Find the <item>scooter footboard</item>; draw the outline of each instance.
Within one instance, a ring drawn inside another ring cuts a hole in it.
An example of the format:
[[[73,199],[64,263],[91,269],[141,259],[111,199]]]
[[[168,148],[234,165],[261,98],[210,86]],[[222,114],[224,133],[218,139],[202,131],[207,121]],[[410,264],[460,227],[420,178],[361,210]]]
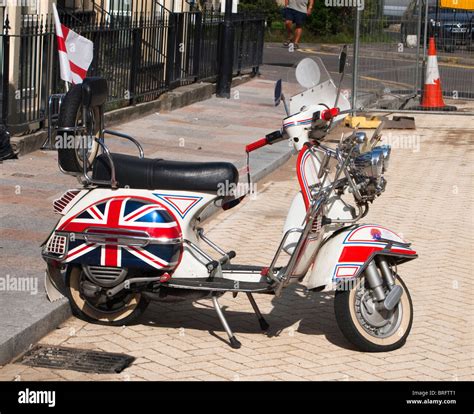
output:
[[[316,256],[312,271],[307,276],[304,283],[309,290],[323,287],[327,290],[333,290],[338,283],[355,279],[361,274],[376,255],[390,256],[393,263],[400,264],[416,258],[417,254],[402,238],[392,231],[384,227],[376,225],[356,225],[341,230],[324,241]]]

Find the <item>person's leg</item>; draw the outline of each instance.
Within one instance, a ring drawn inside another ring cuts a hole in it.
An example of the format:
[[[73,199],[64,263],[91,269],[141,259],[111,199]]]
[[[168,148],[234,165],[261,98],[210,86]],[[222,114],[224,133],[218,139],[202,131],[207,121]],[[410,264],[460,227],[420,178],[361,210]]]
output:
[[[306,19],[306,14],[301,12],[296,12],[295,21],[296,26],[295,33],[294,42],[297,47],[299,45],[302,34],[303,29],[303,25]]]
[[[300,26],[301,27],[296,27],[295,32],[295,34],[294,43],[298,45],[300,42],[300,41],[302,34],[302,27]]]
[[[287,39],[290,43],[292,41],[293,35],[292,31],[293,23],[291,20],[286,20],[285,23],[286,28],[287,32]]]

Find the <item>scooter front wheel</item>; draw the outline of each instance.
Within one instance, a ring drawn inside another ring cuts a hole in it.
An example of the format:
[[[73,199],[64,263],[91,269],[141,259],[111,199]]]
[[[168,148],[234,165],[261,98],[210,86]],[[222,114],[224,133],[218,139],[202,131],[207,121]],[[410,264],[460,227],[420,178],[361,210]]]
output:
[[[87,321],[106,325],[119,326],[129,323],[141,315],[145,310],[149,303],[147,299],[139,293],[126,291],[111,298],[107,298],[100,296],[93,298],[86,297],[81,287],[82,282],[87,278],[81,267],[74,266],[68,268],[66,275],[66,292],[73,314],[79,318]]]
[[[338,290],[335,295],[334,306],[337,323],[344,336],[361,351],[370,352],[385,352],[397,349],[404,345],[411,329],[413,317],[413,307],[410,295],[406,286],[400,277],[396,276],[395,284],[402,288],[403,293],[398,304],[392,311],[382,310],[376,306],[370,289],[363,275],[351,290]]]

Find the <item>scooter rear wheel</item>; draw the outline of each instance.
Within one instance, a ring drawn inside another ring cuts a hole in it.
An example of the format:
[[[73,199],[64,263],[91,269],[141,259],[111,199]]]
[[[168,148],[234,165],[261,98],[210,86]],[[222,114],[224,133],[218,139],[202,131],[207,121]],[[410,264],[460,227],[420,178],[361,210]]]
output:
[[[115,326],[120,326],[125,325],[131,322],[142,314],[148,306],[149,302],[142,294],[134,292],[126,292],[122,295],[117,295],[100,305],[89,300],[83,293],[81,287],[81,283],[86,277],[82,269],[78,266],[70,266],[66,274],[66,292],[73,314],[79,318],[86,321],[101,324]]]
[[[403,293],[397,306],[391,311],[380,311],[375,308],[371,294],[364,277],[359,278],[352,289],[336,291],[334,302],[335,315],[339,327],[346,339],[363,352],[385,352],[397,349],[404,345],[411,329],[413,318],[413,307],[411,297],[405,284],[399,276],[395,275],[396,277],[395,283],[403,289]]]

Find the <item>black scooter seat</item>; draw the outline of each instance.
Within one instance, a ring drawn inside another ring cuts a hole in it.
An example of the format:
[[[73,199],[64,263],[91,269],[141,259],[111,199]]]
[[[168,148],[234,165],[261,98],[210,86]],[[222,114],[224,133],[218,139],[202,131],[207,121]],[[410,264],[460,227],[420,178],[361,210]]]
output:
[[[212,192],[227,191],[237,184],[239,179],[238,169],[231,163],[225,162],[199,162],[171,161],[160,159],[151,159],[121,154],[111,154],[115,169],[118,186],[122,188],[127,186],[131,188],[155,190],[156,189]],[[93,166],[93,179],[110,181],[110,164],[106,154],[101,154],[95,160]]]

